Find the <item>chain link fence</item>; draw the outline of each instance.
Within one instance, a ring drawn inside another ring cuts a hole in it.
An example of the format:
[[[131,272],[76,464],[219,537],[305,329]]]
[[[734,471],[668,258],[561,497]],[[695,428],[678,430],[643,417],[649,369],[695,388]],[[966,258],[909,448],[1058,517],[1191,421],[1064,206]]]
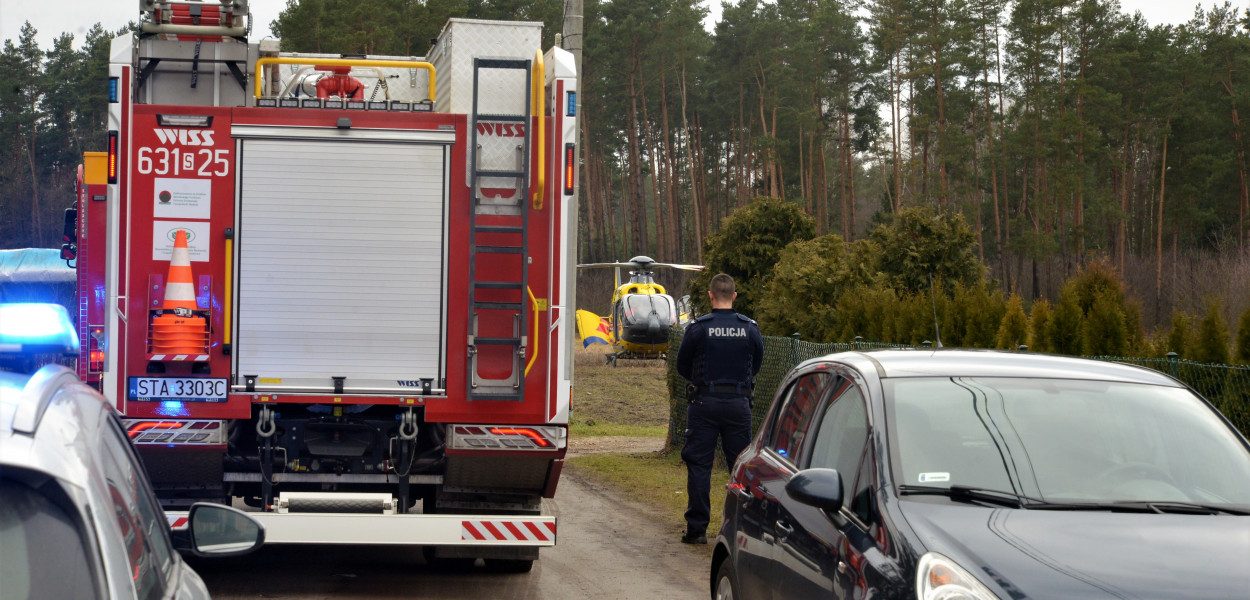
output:
[[[1196,390],[1224,414],[1242,434],[1250,438],[1250,366],[1197,363],[1171,355],[1165,358],[1094,356],[1085,358],[1138,365],[1168,374]],[[765,337],[763,365],[757,377],[754,394],[752,431],[757,431],[785,375],[803,361],[833,353],[857,350],[914,347],[907,345],[867,342],[858,339],[849,343],[815,343],[803,341],[797,337]],[[677,448],[684,445],[687,401],[686,396],[686,380],[676,373],[676,359],[683,333],[675,329],[670,336],[667,369],[667,379],[670,401],[669,431],[666,448]]]

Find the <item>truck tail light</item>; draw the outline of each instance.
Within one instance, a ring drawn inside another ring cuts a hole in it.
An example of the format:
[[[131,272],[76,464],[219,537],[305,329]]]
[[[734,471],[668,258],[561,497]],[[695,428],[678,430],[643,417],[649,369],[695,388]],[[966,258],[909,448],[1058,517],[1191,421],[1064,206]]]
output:
[[[557,450],[566,446],[567,432],[563,427],[555,426],[472,425],[456,425],[451,427],[450,446],[455,449],[478,450]]]
[[[571,144],[564,144],[564,195],[568,196],[572,196],[572,184],[574,184],[574,171],[572,171],[572,161],[578,157],[574,150],[575,146]]]
[[[174,444],[193,445],[225,445],[225,431],[221,421],[213,420],[125,420],[127,434],[135,445],[153,444],[162,445]]]
[[[107,182],[111,184],[117,183],[117,164],[118,142],[118,131],[108,131]]]
[[[564,195],[572,195],[575,181],[574,163],[575,157],[575,144],[567,143],[565,147],[563,187]]]

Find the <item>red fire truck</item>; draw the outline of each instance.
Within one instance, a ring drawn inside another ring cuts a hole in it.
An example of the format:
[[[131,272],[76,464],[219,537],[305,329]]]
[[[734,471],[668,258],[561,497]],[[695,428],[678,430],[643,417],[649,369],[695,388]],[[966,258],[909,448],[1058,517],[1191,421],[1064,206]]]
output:
[[[79,174],[75,243],[66,253],[77,256],[82,379],[97,385],[120,413],[173,520],[194,501],[243,502],[255,509],[269,543],[422,544],[434,558],[483,558],[505,569],[528,569],[541,547],[555,544],[555,519],[541,512],[541,499],[553,497],[565,453],[571,384],[575,239],[576,77],[572,55],[558,47],[541,52],[541,23],[452,19],[424,57],[281,53],[277,40],[247,41],[247,1],[141,0],[141,30],[113,40],[109,70],[108,149],[88,155]]]

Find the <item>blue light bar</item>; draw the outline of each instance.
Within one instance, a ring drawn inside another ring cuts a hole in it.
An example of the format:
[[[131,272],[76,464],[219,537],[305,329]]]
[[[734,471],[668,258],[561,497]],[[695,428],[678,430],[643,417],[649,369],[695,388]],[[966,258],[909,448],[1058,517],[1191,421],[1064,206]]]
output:
[[[108,83],[108,103],[117,103],[119,96],[119,78],[115,77],[110,77]]]
[[[566,116],[576,116],[576,107],[577,93],[574,91],[568,91],[567,94],[567,109]]]
[[[0,353],[69,353],[76,354],[80,341],[64,307],[56,304],[44,303],[0,303]]]

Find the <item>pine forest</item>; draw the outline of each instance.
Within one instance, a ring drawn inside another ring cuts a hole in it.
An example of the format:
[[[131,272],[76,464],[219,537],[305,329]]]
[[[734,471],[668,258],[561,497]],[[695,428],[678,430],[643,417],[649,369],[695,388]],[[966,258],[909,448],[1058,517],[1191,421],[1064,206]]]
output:
[[[1156,325],[1177,309],[1196,311],[1213,295],[1224,297],[1229,312],[1245,309],[1250,291],[1250,184],[1247,180],[1250,107],[1250,14],[1223,3],[1196,6],[1190,22],[1155,26],[1111,0],[748,0],[726,2],[715,24],[696,0],[584,0],[580,261],[615,261],[643,254],[666,262],[704,262],[704,242],[731,212],[766,196],[795,205],[816,221],[816,235],[836,234],[848,243],[864,237],[892,214],[918,204],[961,214],[975,234],[977,254],[1003,289],[1028,299],[1055,297],[1064,280],[1093,260],[1105,261],[1118,271],[1144,306],[1144,321]],[[72,200],[74,173],[84,151],[103,149],[107,49],[113,34],[96,26],[82,40],[65,33],[48,48],[39,47],[29,22],[17,40],[5,40],[0,64],[0,248],[60,245],[60,213]],[[561,32],[566,6],[558,0],[290,0],[271,28],[287,51],[423,56],[449,16],[543,21],[545,47]]]

